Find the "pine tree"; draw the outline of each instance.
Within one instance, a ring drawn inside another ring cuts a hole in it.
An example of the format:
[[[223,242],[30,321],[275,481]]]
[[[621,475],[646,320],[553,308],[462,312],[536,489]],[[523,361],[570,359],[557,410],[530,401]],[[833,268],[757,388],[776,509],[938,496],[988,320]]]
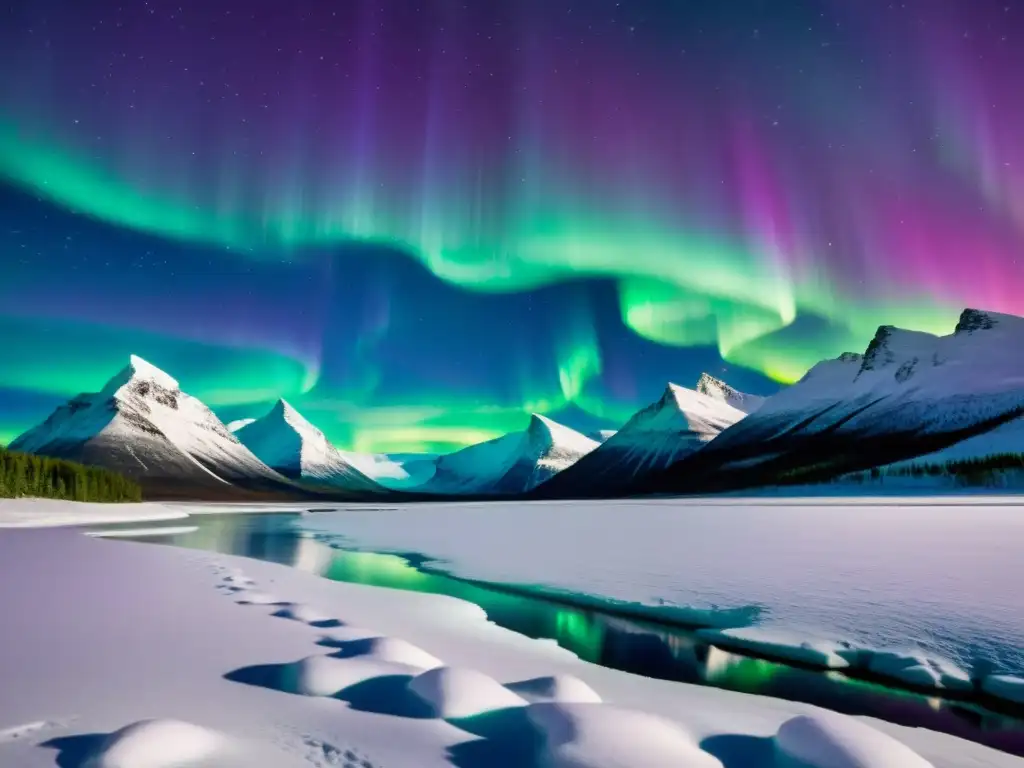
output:
[[[112,471],[96,467],[89,467],[74,462],[8,451],[0,448],[0,499],[25,496],[99,502],[139,502],[142,498],[141,487],[133,481]]]

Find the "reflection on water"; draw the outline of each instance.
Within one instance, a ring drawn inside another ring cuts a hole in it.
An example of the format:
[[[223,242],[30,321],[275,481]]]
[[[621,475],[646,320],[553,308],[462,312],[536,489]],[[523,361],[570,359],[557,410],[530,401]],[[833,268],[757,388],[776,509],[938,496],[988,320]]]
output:
[[[129,538],[245,556],[283,564],[337,581],[453,596],[480,605],[494,623],[533,638],[551,638],[586,661],[650,677],[704,685],[818,705],[849,714],[868,715],[900,724],[942,731],[1024,756],[1024,721],[968,703],[952,702],[845,677],[842,673],[813,671],[724,651],[685,630],[603,614],[598,610],[584,610],[540,598],[511,593],[416,568],[399,556],[336,550],[294,528],[295,515],[267,514],[193,517],[198,529],[160,537],[138,536]]]

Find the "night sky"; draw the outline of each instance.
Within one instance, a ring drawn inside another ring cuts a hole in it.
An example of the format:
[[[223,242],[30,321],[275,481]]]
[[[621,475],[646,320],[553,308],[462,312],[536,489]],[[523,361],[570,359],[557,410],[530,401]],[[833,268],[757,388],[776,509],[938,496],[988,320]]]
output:
[[[543,412],[579,428],[611,427],[659,394],[668,379],[690,387],[704,369],[747,391],[768,395],[823,357],[862,350],[880,323],[947,333],[964,305],[1024,314],[1024,2],[1015,0],[16,0],[0,7],[0,442],[8,441],[78,391],[97,389],[135,352],[168,371],[227,419],[259,414],[279,395],[289,399],[343,448],[367,451],[446,450],[525,426],[529,411]]]

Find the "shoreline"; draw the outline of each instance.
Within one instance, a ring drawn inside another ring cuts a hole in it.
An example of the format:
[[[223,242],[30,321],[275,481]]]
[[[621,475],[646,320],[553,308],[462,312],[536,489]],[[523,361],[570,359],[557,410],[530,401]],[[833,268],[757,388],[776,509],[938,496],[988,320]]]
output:
[[[962,675],[953,667],[954,676],[945,684],[907,675],[898,669],[895,675],[871,667],[871,655],[893,655],[878,648],[793,634],[781,640],[769,630],[768,638],[730,637],[728,630],[761,630],[750,608],[706,610],[643,603],[599,594],[573,592],[562,588],[478,578],[461,574],[444,558],[403,549],[360,544],[354,541],[337,543],[337,537],[327,533],[317,533],[315,524],[311,534],[328,545],[343,549],[396,556],[420,572],[532,600],[539,600],[581,610],[591,610],[668,629],[700,632],[711,645],[737,655],[819,672],[836,672],[854,680],[877,683],[896,691],[935,696],[948,701],[975,703],[997,713],[1021,719],[1024,708],[1020,702],[989,693],[985,676]],[[169,535],[194,530],[195,525],[140,527],[135,523],[175,521],[203,517],[268,514],[294,515],[376,511],[371,507],[352,505],[339,509],[309,510],[306,504],[285,505],[279,504],[151,503],[116,505],[75,503],[71,512],[69,503],[42,499],[0,500],[0,527],[29,528],[34,527],[115,525],[120,527],[87,532],[99,538],[112,538]],[[941,664],[948,663],[941,658],[908,651],[904,655],[924,674],[932,658]],[[702,506],[734,506],[738,502],[723,499],[724,504],[701,502]],[[786,500],[767,497],[764,506],[775,507]],[[879,498],[875,503],[890,506],[891,500]]]
[[[448,766],[451,750],[481,738],[442,718],[404,717],[329,698],[295,694],[238,681],[240,669],[293,664],[303,658],[329,655],[331,648],[316,644],[327,635],[366,626],[371,633],[410,643],[450,665],[475,669],[502,684],[539,677],[571,676],[597,692],[613,713],[624,707],[669,720],[703,746],[730,735],[769,740],[783,723],[797,715],[834,717],[815,707],[716,689],[648,679],[589,664],[550,643],[535,641],[490,624],[476,606],[451,598],[334,582],[284,566],[233,556],[91,538],[69,530],[12,531],[0,538],[0,557],[33,587],[27,594],[9,581],[0,587],[1,602],[16,610],[10,647],[0,659],[0,673],[18,697],[0,696],[0,730],[40,722],[49,723],[38,739],[0,742],[0,758],[10,749],[26,768],[53,764],[40,760],[40,740],[68,733],[109,733],[145,717],[181,718],[256,746],[260,734],[275,733],[281,759],[261,764],[279,766],[311,743],[337,745],[367,755],[371,766]],[[836,717],[864,724],[907,745],[938,768],[1023,766],[1023,759],[953,737],[861,718]],[[271,590],[278,607],[236,599],[241,592],[256,598],[255,588]],[[56,557],[73,573],[66,580],[49,577],[48,557]],[[377,660],[377,673],[391,671],[394,662]],[[76,632],[62,631],[73,620]]]

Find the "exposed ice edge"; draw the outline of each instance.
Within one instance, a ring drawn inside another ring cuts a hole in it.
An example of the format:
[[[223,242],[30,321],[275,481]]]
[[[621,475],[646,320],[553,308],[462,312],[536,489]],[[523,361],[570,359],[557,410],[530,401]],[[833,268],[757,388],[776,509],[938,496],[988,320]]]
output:
[[[726,608],[715,606],[690,606],[661,603],[643,603],[572,591],[539,584],[516,584],[461,576],[452,570],[447,561],[408,551],[365,548],[341,534],[303,529],[317,540],[336,549],[384,554],[400,557],[417,570],[508,593],[561,603],[573,607],[597,610],[624,618],[652,621],[691,630],[711,644],[725,651],[827,671],[841,671],[848,676],[881,682],[893,687],[960,698],[987,698],[1014,705],[1024,704],[1024,669],[1017,674],[986,674],[975,676],[951,661],[915,648],[892,649],[860,646],[851,641],[799,635],[782,629],[755,625],[764,610],[761,606],[751,605]]]
[[[388,710],[411,717],[443,719],[459,725],[489,715],[491,724],[481,732],[468,725],[469,731],[505,744],[520,742],[529,750],[532,739],[524,739],[524,725],[533,731],[540,747],[529,763],[558,768],[610,768],[623,765],[685,765],[694,768],[725,768],[710,740],[697,738],[683,722],[641,710],[604,703],[601,695],[582,679],[562,673],[505,683],[476,669],[450,665],[430,653],[402,639],[342,624],[339,632],[323,637],[320,644],[336,650],[328,655],[316,654],[287,665],[276,676],[280,690],[302,696],[346,699],[350,691],[364,689],[379,680],[407,681],[392,689]],[[932,768],[932,764],[900,741],[850,717],[822,711],[787,718],[770,739],[777,765],[795,761],[803,768]],[[167,722],[155,726],[178,734],[177,749],[207,757],[218,757],[217,748],[223,753],[227,740],[195,725]],[[243,593],[257,585],[239,573],[228,577]],[[140,727],[138,723],[117,733],[111,743],[119,747],[117,735]],[[319,615],[306,605],[299,614]],[[135,768],[119,762],[117,768]],[[140,726],[153,729],[151,721]]]
[[[951,661],[914,649],[881,649],[858,647],[846,641],[833,641],[797,636],[775,629],[751,626],[731,629],[701,629],[696,634],[720,649],[823,670],[838,671],[849,677],[878,681],[896,687],[954,698],[990,699],[1009,704],[1024,704],[1024,678],[1000,674],[986,674],[974,676]]]
[[[494,590],[586,609],[595,609],[624,618],[655,620],[688,629],[716,628],[721,629],[747,626],[761,614],[761,607],[755,605],[727,608],[677,605],[666,603],[645,603],[620,599],[589,593],[576,592],[541,584],[504,582],[463,576],[451,570],[447,561],[407,550],[366,548],[342,534],[311,531],[296,521],[295,525],[318,541],[334,549],[395,556],[403,559],[412,567],[422,572],[437,575]]]

